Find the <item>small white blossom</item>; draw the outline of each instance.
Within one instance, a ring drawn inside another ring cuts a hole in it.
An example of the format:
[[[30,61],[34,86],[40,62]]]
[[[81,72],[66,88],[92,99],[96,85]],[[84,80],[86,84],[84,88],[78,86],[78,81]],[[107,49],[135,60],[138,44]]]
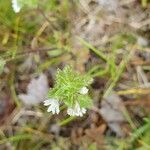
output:
[[[45,106],[49,106],[47,110],[47,112],[52,112],[52,114],[55,114],[55,113],[58,114],[60,112],[60,109],[59,109],[59,101],[57,99],[49,99],[44,101],[44,104]],[[50,106],[49,106],[50,105]]]
[[[12,7],[15,13],[16,11],[16,13],[20,12],[21,8],[21,7],[18,2],[18,0],[12,0]]]
[[[78,102],[77,102],[74,108],[68,108],[67,111],[68,115],[73,116],[78,116],[82,117],[84,113],[85,114],[86,113],[86,109],[85,108],[81,108]]]
[[[84,95],[87,94],[89,89],[86,87],[82,87],[79,92],[81,92],[79,93]]]

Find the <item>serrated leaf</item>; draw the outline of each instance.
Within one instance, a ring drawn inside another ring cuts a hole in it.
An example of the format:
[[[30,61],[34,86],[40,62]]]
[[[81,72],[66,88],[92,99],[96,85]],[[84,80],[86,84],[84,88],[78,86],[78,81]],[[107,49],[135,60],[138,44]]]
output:
[[[50,89],[48,96],[50,98],[56,98],[59,100],[63,101],[68,107],[73,107],[77,101],[80,105],[81,103],[81,107],[89,107],[91,104],[91,100],[89,96],[87,95],[83,95],[79,92],[81,88],[86,87],[92,82],[92,78],[90,76],[86,75],[81,75],[73,70],[70,66],[66,66],[63,70],[58,69],[57,71],[56,78],[56,82],[54,88]]]
[[[87,95],[79,95],[78,99],[80,100],[78,101],[81,107],[87,108],[92,106],[92,102],[91,98]]]

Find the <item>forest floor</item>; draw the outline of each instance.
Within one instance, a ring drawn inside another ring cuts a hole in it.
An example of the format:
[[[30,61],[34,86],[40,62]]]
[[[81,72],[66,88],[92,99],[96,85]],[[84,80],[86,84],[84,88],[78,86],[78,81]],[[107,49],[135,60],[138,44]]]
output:
[[[106,0],[81,0],[77,1],[71,0],[44,0],[42,4],[37,7],[24,7],[19,13],[15,13],[12,8],[10,0],[0,1],[0,86],[0,150],[50,150],[124,150],[150,150],[150,5],[148,0]],[[60,113],[54,115],[47,112],[47,108],[43,105],[44,95],[46,98],[48,88],[53,87],[55,83],[55,75],[58,68],[62,69],[67,65],[71,65],[73,69],[81,74],[88,74],[93,78],[93,82],[90,87],[89,94],[93,101],[93,105],[83,117],[71,117],[67,115],[66,108],[62,106]],[[27,98],[22,98],[23,94]],[[35,92],[31,92],[34,88]],[[34,97],[38,98],[35,101]]]

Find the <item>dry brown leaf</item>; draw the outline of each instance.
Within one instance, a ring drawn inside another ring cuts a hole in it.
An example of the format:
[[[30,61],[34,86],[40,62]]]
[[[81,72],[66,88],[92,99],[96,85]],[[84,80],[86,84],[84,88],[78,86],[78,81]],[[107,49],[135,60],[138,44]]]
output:
[[[34,77],[29,84],[27,88],[27,94],[19,94],[19,97],[25,105],[36,105],[44,101],[45,100],[48,93],[49,88],[48,85],[48,81],[46,75],[42,74],[36,79]]]
[[[122,110],[124,107],[124,106],[120,97],[117,95],[113,93],[104,100],[102,101],[101,106],[100,113],[111,129],[111,130],[115,132],[117,136],[121,137],[125,136],[125,134],[122,129],[121,126],[122,123],[126,121],[124,116]]]

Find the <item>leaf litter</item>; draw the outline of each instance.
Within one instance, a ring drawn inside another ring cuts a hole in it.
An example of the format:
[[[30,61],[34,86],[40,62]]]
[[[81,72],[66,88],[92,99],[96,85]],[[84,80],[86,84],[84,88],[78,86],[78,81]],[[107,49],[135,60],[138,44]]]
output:
[[[44,101],[47,96],[49,88],[48,84],[48,80],[45,74],[40,74],[38,78],[37,79],[33,78],[31,80],[27,87],[27,93],[25,94],[19,94],[19,97],[20,99],[24,104],[29,106],[36,105]]]
[[[63,68],[65,64],[73,64],[78,71],[83,73],[90,70],[93,67],[97,65],[100,67],[95,74],[103,69],[108,67],[106,63],[101,60],[91,49],[91,48],[81,44],[76,38],[76,36],[82,38],[94,47],[98,52],[102,52],[105,56],[109,56],[113,47],[117,49],[116,65],[121,59],[120,54],[124,54],[127,49],[131,50],[135,49],[136,51],[131,59],[137,63],[130,64],[130,61],[126,66],[125,71],[113,89],[115,92],[104,99],[102,98],[105,86],[110,76],[110,75],[106,68],[105,75],[98,74],[94,80],[94,84],[90,91],[93,96],[95,109],[90,110],[84,118],[66,119],[68,122],[63,126],[59,126],[57,122],[65,122],[66,112],[63,107],[61,115],[52,116],[46,114],[41,105],[47,94],[49,86],[48,85],[48,80],[53,80],[51,77],[51,72],[47,74],[49,78],[47,79],[46,74],[39,74],[39,78],[32,78],[26,88],[23,89],[27,94],[21,92],[15,84],[16,91],[19,91],[17,94],[21,101],[26,106],[37,106],[35,107],[31,107],[30,110],[23,109],[18,111],[16,107],[16,117],[8,125],[9,127],[2,128],[2,132],[9,137],[20,132],[28,133],[32,133],[34,138],[30,141],[28,141],[29,147],[36,145],[40,149],[66,149],[89,149],[94,147],[96,149],[106,149],[106,136],[113,137],[113,142],[117,136],[125,139],[127,135],[123,128],[126,123],[128,122],[122,111],[125,107],[124,104],[126,105],[127,109],[133,106],[133,117],[142,119],[144,116],[148,116],[149,112],[149,99],[143,97],[149,93],[144,94],[144,89],[138,94],[138,90],[134,90],[133,87],[149,88],[149,65],[149,49],[145,48],[149,46],[148,30],[149,32],[148,19],[148,14],[149,8],[141,8],[140,1],[134,0],[125,1],[109,0],[107,2],[103,0],[81,0],[79,4],[76,6],[75,11],[71,10],[67,16],[60,17],[60,14],[51,12],[44,17],[54,17],[54,20],[47,24],[46,31],[44,29],[38,37],[38,46],[52,46],[59,41],[58,37],[53,38],[53,26],[56,32],[60,32],[59,36],[61,43],[58,47],[63,49],[66,45],[63,39],[65,29],[61,27],[66,25],[65,19],[69,22],[70,28],[66,31],[72,33],[67,37],[72,39],[73,46],[67,45],[67,49],[61,57],[50,55],[48,56],[45,51],[45,55],[39,55],[40,65],[44,65],[41,71],[54,68],[54,72],[56,72],[56,68]],[[36,69],[31,56],[29,58],[24,60],[20,67],[21,73],[25,74],[22,76],[29,76],[29,69]],[[112,42],[116,34],[120,35],[120,33],[131,33],[127,36],[130,40],[123,39],[118,36],[117,41],[123,41],[124,46],[120,46],[114,47]],[[29,35],[28,34],[25,40],[30,44],[30,39],[36,39]],[[2,102],[0,106],[5,107],[0,110],[9,109],[7,102],[5,106]],[[18,79],[20,75],[18,71],[14,81],[19,83]],[[27,145],[26,141],[20,141],[17,145]],[[2,73],[1,79],[7,78],[8,72],[4,72],[5,78]],[[54,134],[54,139],[51,141],[48,135]],[[55,59],[60,61],[51,63],[51,59]],[[40,20],[40,27],[46,21]],[[61,59],[62,56],[65,57],[69,56],[69,59]],[[28,16],[27,14],[26,19],[30,19],[34,16]],[[18,69],[17,65],[21,62],[16,61],[16,70]],[[9,87],[3,89],[6,94]],[[132,37],[130,34],[134,35],[134,42],[132,42]],[[5,145],[9,144],[12,145],[14,144],[8,141]],[[5,122],[10,113],[5,116]],[[3,111],[0,111],[2,116],[4,116]],[[65,18],[58,22],[59,18]],[[52,41],[58,41],[53,43],[48,43]],[[11,69],[9,62],[7,66]],[[65,9],[65,4],[62,0],[63,5]],[[9,44],[6,50],[10,49]],[[24,88],[26,83],[24,81],[23,86]],[[97,89],[98,94],[94,94]],[[138,142],[137,146],[142,144]],[[48,51],[49,55],[52,51]],[[42,64],[44,59],[45,64]],[[60,12],[62,8],[59,7]],[[36,27],[35,33],[38,27]],[[137,107],[143,107],[140,109]],[[21,111],[21,117],[19,116]]]

